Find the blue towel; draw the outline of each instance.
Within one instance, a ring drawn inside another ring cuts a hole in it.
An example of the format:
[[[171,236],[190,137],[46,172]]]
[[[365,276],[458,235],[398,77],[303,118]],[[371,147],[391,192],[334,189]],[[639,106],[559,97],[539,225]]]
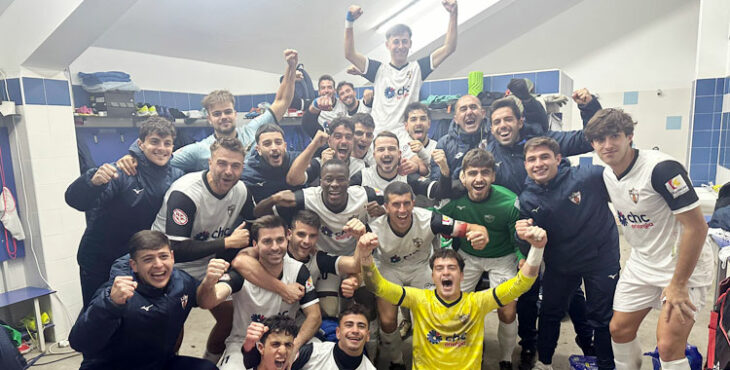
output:
[[[97,85],[106,82],[131,82],[130,75],[126,73],[117,71],[111,71],[107,72],[99,72],[87,74],[85,73],[79,72],[78,75],[81,78],[84,85]]]

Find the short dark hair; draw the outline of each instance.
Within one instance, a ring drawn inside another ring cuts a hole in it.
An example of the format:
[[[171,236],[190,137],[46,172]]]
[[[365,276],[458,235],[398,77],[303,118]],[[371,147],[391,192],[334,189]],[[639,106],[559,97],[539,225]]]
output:
[[[349,179],[349,166],[343,161],[337,158],[333,157],[333,158],[325,162],[321,165],[320,174],[320,178],[322,173],[323,173],[325,169],[334,166],[341,166],[345,168],[348,177]]]
[[[337,117],[332,120],[328,126],[328,134],[331,135],[339,126],[343,126],[349,130],[354,133],[354,123],[351,118],[342,116],[343,117]]]
[[[349,118],[353,121],[353,125],[359,123],[366,127],[374,129],[375,125],[374,121],[372,117],[369,113],[357,113],[352,116]]]
[[[281,134],[283,139],[284,135],[284,132],[282,128],[278,125],[273,123],[266,123],[258,128],[255,134],[255,141],[258,145],[260,137],[260,136],[265,133],[273,132],[277,132]]]
[[[495,166],[495,160],[494,156],[490,152],[480,148],[473,148],[466,153],[463,158],[462,163],[462,171],[469,167],[485,167],[489,169],[494,170]]]
[[[439,258],[444,259],[455,259],[461,271],[463,272],[465,264],[463,257],[458,253],[454,250],[449,248],[441,248],[435,250],[429,260],[429,265],[432,270],[434,265],[435,260]]]
[[[637,124],[628,113],[625,113],[622,109],[612,108],[598,110],[586,125],[583,131],[585,138],[590,142],[604,137],[622,132],[627,136],[632,135],[634,131],[634,126]]]
[[[310,210],[306,209],[302,209],[295,214],[292,220],[291,225],[293,229],[297,222],[307,225],[319,230],[321,223],[320,217],[314,212]]]
[[[133,260],[136,257],[137,253],[143,250],[157,250],[165,247],[169,247],[169,239],[165,234],[159,231],[151,230],[142,230],[134,234],[133,234],[128,243],[130,256]]]
[[[299,327],[296,324],[294,319],[284,314],[279,314],[266,318],[263,322],[264,326],[268,327],[268,331],[264,332],[260,339],[260,342],[265,345],[266,340],[270,334],[278,334],[291,335],[294,339],[298,334]]]
[[[417,110],[421,110],[425,112],[430,122],[431,118],[431,112],[429,108],[424,104],[419,102],[413,102],[409,104],[408,104],[405,110],[402,118],[404,123],[408,121],[408,117],[411,112]]]
[[[358,303],[352,303],[343,310],[338,316],[338,326],[344,317],[344,316],[351,315],[360,315],[366,318],[365,322],[366,321],[369,329],[369,315],[368,317],[369,310],[364,306]]]
[[[158,116],[154,116],[148,118],[140,124],[139,134],[138,138],[142,141],[144,141],[148,135],[155,134],[163,138],[169,136],[174,140],[176,136],[176,130],[174,126],[170,121],[165,118]]]
[[[339,94],[339,90],[344,86],[348,86],[353,90],[355,90],[354,85],[351,83],[347,81],[342,81],[337,84],[335,91]]]
[[[412,39],[412,32],[409,26],[408,26],[404,24],[396,24],[388,29],[385,34],[386,40],[388,40],[393,36],[402,34],[407,33],[410,39],[411,37]]]
[[[373,146],[374,146],[377,139],[384,137],[392,138],[395,139],[397,148],[398,147],[400,147],[399,139],[398,139],[397,135],[390,131],[385,130],[377,134],[373,140]]]
[[[549,137],[543,136],[538,137],[534,137],[530,139],[524,144],[523,153],[526,156],[529,151],[534,149],[538,147],[546,147],[552,151],[556,156],[560,153],[560,146],[558,142],[554,139]]]
[[[321,82],[324,81],[331,81],[334,87],[335,83],[335,81],[333,77],[332,76],[328,74],[321,75],[318,81],[317,88],[319,90]]]
[[[240,140],[236,138],[228,137],[222,137],[213,142],[210,147],[211,156],[216,151],[220,148],[224,148],[231,151],[241,154],[245,159],[246,154],[246,150]]]
[[[281,227],[286,234],[287,227],[286,221],[282,217],[274,215],[266,215],[254,220],[251,227],[250,234],[252,240],[258,241],[259,233],[261,229],[271,229]]]
[[[493,102],[490,107],[490,111],[493,113],[498,109],[506,107],[511,109],[515,117],[518,121],[522,116],[520,110],[520,109],[514,99],[510,97],[504,97],[499,99],[498,99]]]
[[[391,194],[395,195],[399,195],[410,194],[413,201],[415,199],[415,195],[410,185],[404,182],[400,181],[394,181],[388,184],[384,190],[384,199],[385,203],[389,203],[389,197]]]

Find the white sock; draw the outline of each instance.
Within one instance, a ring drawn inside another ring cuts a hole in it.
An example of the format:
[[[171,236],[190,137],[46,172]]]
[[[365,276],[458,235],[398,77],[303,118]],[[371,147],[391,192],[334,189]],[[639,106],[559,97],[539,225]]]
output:
[[[500,321],[499,323],[497,336],[500,349],[501,357],[501,361],[505,361],[512,362],[512,356],[517,340],[517,336],[518,328],[516,320],[511,323],[507,324]]]
[[[677,360],[667,362],[663,361],[660,360],[661,364],[663,370],[689,370],[690,366],[687,358],[685,356],[684,358]]]
[[[617,343],[612,340],[612,346],[616,370],[637,370],[641,368],[642,356],[641,349],[638,336],[631,341],[626,343]]]
[[[396,328],[392,333],[387,333],[381,329],[380,330],[381,352],[385,355],[390,359],[392,363],[403,364],[402,344],[402,340],[399,332]]]
[[[203,359],[205,359],[213,363],[213,364],[217,364],[223,353],[217,354],[212,353],[210,352],[206,349],[203,356]]]

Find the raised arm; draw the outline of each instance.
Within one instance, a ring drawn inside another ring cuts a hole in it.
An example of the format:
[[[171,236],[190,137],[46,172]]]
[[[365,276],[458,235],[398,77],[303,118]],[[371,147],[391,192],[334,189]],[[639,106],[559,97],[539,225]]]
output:
[[[65,193],[65,200],[68,205],[80,211],[87,211],[104,204],[108,200],[112,198],[116,195],[116,187],[114,183],[119,177],[117,170],[113,165],[107,163],[97,168],[90,169],[74,181],[67,189]]]
[[[274,214],[273,209],[274,206],[287,207],[292,207],[296,206],[296,198],[294,193],[290,190],[284,190],[274,194],[258,203],[254,210],[254,217],[261,217],[265,215],[270,215]]]
[[[310,143],[293,162],[287,174],[286,179],[287,184],[291,186],[297,186],[305,184],[307,180],[306,171],[316,152],[320,147],[326,144],[329,136],[323,131],[318,131]]]
[[[373,233],[367,233],[358,240],[357,249],[361,249],[360,254],[362,275],[366,288],[377,296],[382,298],[394,305],[401,304],[406,293],[405,288],[387,280],[382,276],[376,267],[372,256],[372,252],[379,244],[377,236]]]
[[[225,300],[231,294],[232,290],[228,284],[219,284],[219,280],[229,268],[229,263],[221,259],[211,259],[208,264],[206,275],[203,280],[197,288],[196,297],[199,307],[206,309],[209,309],[216,306]]]
[[[442,4],[447,11],[449,12],[450,16],[444,44],[432,53],[432,67],[436,68],[449,56],[455,52],[457,44],[458,5],[456,0],[442,0]],[[354,63],[351,59],[350,61]]]
[[[287,63],[287,65],[283,79],[277,91],[275,99],[270,108],[274,114],[277,122],[279,122],[288,109],[294,94],[296,73],[296,69],[298,62],[298,54],[296,50],[286,49],[284,52],[284,57]]]
[[[345,58],[349,61],[360,71],[364,71],[367,63],[367,57],[356,51],[355,46],[353,26],[354,21],[362,15],[363,11],[361,7],[357,5],[351,5],[348,10],[346,16],[346,21],[344,41]]]

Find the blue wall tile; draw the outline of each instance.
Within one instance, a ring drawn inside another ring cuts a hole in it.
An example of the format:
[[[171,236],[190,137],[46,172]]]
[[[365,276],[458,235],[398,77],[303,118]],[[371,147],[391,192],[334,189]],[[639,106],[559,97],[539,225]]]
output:
[[[695,96],[709,96],[714,95],[715,91],[715,78],[711,79],[700,79],[696,81]]]
[[[454,95],[464,95],[468,94],[468,79],[464,78],[464,79],[449,80],[449,94]]]
[[[252,99],[253,105],[254,107],[258,106],[258,104],[265,101],[266,99],[266,95],[264,94],[255,94],[257,95],[252,95]]]
[[[419,91],[419,100],[424,100],[426,99],[430,96],[430,92],[431,82],[424,82],[421,87]]]
[[[730,76],[726,76],[724,80],[724,91],[723,89],[724,94],[730,93]]]
[[[239,95],[240,112],[246,112],[250,111],[253,106],[253,100],[252,95],[241,95],[240,97]]]
[[[273,103],[276,97],[276,94],[272,93],[273,94],[266,94],[266,101],[270,103]]]
[[[432,95],[449,95],[449,81],[433,81],[431,82],[430,93]]]
[[[713,116],[712,125],[712,129],[714,130],[718,130],[722,129],[721,122],[722,113],[714,113]]]
[[[666,119],[666,130],[680,130],[681,128],[681,116],[667,116]]]
[[[721,95],[718,95],[714,96],[714,112],[722,112],[723,96]]]
[[[725,90],[725,78],[718,78],[716,79],[715,88],[715,95],[723,95]]]
[[[712,122],[713,114],[707,113],[695,113],[694,116],[694,122],[693,131],[707,131],[712,130]]]
[[[543,72],[538,72],[535,83],[536,83],[536,93],[540,94],[557,93],[559,92],[559,83],[560,75],[559,71],[545,71]]]
[[[77,108],[86,105],[86,106],[90,105],[89,93],[84,90],[81,85],[72,85],[72,90],[74,105]]]
[[[537,77],[537,73],[535,72],[529,72],[527,73],[518,73],[513,75],[513,78],[524,78],[528,79],[535,84],[536,84]]]
[[[47,103],[48,105],[69,106],[71,105],[71,99],[68,87],[67,81],[63,80],[47,79],[43,79]]]
[[[26,104],[36,104],[45,105],[46,103],[45,91],[43,83],[43,79],[23,77],[23,86]]]
[[[493,76],[492,77],[491,91],[498,92],[505,92],[507,88],[509,82],[513,77],[512,73],[507,75],[503,75]]]
[[[175,105],[175,98],[173,93],[172,92],[164,91],[160,91],[160,105],[167,107],[174,107]]]
[[[708,183],[710,180],[710,166],[715,167],[715,165],[705,164],[696,164],[690,166],[690,177],[693,183],[693,185],[698,186],[704,183]]]
[[[705,97],[695,97],[695,106],[694,113],[714,113],[714,96],[707,96]]]
[[[141,90],[139,91],[135,91],[134,94],[134,99],[135,103],[143,103],[144,101],[144,94]]]
[[[7,89],[8,91],[6,94],[5,81],[0,81],[0,86],[1,90],[0,95],[4,97],[3,100],[10,100],[14,101],[18,105],[22,105],[23,103],[22,95],[20,91],[20,82],[18,78],[7,79]],[[10,95],[10,97],[6,97],[8,92]]]
[[[484,78],[483,85],[484,91],[493,91],[492,88],[492,77],[490,76],[485,76]]]
[[[623,95],[623,105],[633,105],[638,104],[638,92],[636,91],[625,91]]]
[[[691,159],[690,164],[711,164],[710,160],[711,148],[691,148]]]
[[[698,147],[702,147],[707,148],[711,147],[712,143],[712,131],[694,131],[692,139],[692,148]]]
[[[160,91],[148,90],[142,90],[142,91],[144,95],[144,102],[149,104],[156,105],[160,105],[161,103]]]
[[[202,110],[202,99],[206,96],[203,94],[196,94],[190,93],[189,95],[188,93],[190,108],[190,110]]]
[[[181,111],[185,111],[190,110],[190,106],[188,94],[186,93],[175,92],[173,93],[174,97],[174,103],[173,107]]]

